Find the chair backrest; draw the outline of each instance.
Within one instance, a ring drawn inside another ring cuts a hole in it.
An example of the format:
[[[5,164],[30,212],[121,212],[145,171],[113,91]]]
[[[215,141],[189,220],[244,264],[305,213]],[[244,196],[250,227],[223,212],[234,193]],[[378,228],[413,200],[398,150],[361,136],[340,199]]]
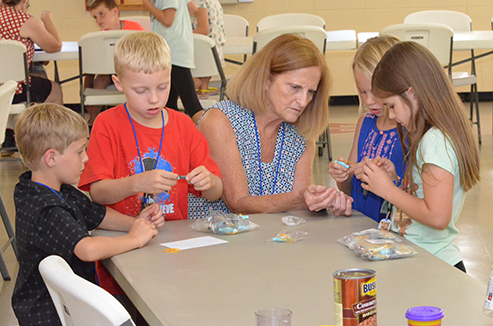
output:
[[[2,39],[0,42],[0,84],[1,84],[9,80],[13,80],[18,82],[25,81],[27,86],[27,94],[26,92],[27,101],[22,106],[27,106],[30,104],[29,79],[29,73],[27,63],[26,49],[25,45],[19,42],[11,40]]]
[[[119,30],[112,30],[108,31],[100,31],[86,34],[81,37],[78,43],[79,45],[79,62],[81,74],[104,74],[109,75],[115,73],[114,68],[114,61],[113,57],[115,45],[119,39],[125,35],[136,32],[137,31]]]
[[[144,31],[150,32],[151,30],[151,23],[150,16],[148,15],[146,16],[135,16],[121,17],[122,20],[127,20],[136,22],[140,24],[146,30]]]
[[[80,325],[112,325],[125,326],[134,325],[129,314],[117,299],[103,289],[75,274],[65,260],[58,256],[53,255],[47,257],[40,262],[39,266],[39,270],[44,281],[47,287],[63,326]]]
[[[9,80],[3,84],[0,88],[0,144],[4,142],[5,138],[5,132],[13,97],[15,95],[15,91],[17,87],[17,82],[13,80]]]
[[[210,38],[204,35],[193,33],[194,45],[194,52],[195,68],[190,70],[194,78],[209,77],[219,75],[221,79],[221,89],[220,100],[223,100],[226,83],[226,79],[216,47],[215,42]]]
[[[223,14],[223,21],[226,34],[226,38],[229,37],[241,37],[248,36],[249,23],[244,17],[236,15],[230,14]]]
[[[272,28],[287,26],[300,25],[317,26],[325,30],[325,23],[324,19],[319,16],[311,14],[301,13],[287,13],[285,14],[280,14],[268,16],[261,19],[259,21],[257,24],[257,32],[267,29]]]
[[[419,43],[429,49],[435,56],[442,65],[447,65],[451,64],[453,35],[454,35],[452,28],[444,24],[434,23],[405,23],[385,27],[380,33],[380,35],[394,35],[404,41],[413,41]]]
[[[320,27],[314,26],[282,26],[284,27],[271,28],[260,31],[256,33],[253,37],[253,48],[252,53],[255,53],[262,49],[269,42],[279,36],[285,34],[298,34],[301,36],[310,40],[318,47],[322,54],[325,54],[326,41],[327,37],[326,31]]]
[[[430,10],[428,11],[421,11],[412,13],[405,17],[404,23],[419,23],[424,22],[437,23],[441,23],[450,26],[454,32],[464,32],[472,30],[472,21],[470,17],[466,14],[459,12],[455,11],[443,10]]]

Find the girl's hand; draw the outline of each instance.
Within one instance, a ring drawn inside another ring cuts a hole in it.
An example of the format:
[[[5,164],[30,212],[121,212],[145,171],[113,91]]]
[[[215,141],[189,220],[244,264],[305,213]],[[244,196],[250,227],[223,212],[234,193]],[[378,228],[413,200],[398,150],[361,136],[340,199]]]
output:
[[[351,176],[351,174],[350,169],[347,168],[335,162],[330,162],[328,172],[337,183],[343,183],[348,180]],[[344,162],[344,158],[342,156],[337,159],[337,160],[343,162]]]
[[[363,173],[363,169],[365,165],[364,161],[362,161],[354,165],[350,168],[349,172],[354,174],[355,177],[359,180],[361,180],[361,177]]]
[[[365,157],[364,162],[363,172],[360,179],[362,182],[362,188],[368,191],[370,191],[379,196],[386,199],[386,192],[393,187],[395,187],[391,178],[386,170],[380,166],[375,163],[371,160]]]
[[[376,157],[373,162],[378,166],[386,171],[389,177],[393,180],[398,180],[399,178],[396,173],[396,171],[394,163],[388,159],[379,157]]]
[[[160,209],[158,204],[154,204],[147,207],[143,210],[140,213],[137,218],[142,218],[150,222],[151,223],[157,228],[164,226],[165,222],[162,210]]]

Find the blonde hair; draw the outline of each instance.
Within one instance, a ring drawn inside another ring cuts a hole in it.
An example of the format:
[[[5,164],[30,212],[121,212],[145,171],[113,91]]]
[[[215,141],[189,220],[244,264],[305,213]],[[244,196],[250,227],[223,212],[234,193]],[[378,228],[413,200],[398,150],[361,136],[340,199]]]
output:
[[[321,73],[321,77],[316,91],[313,98],[299,118],[294,124],[305,138],[310,139],[317,137],[327,128],[328,120],[328,113],[329,91],[331,83],[330,73],[323,56],[316,46],[309,40],[295,34],[284,34],[269,42],[265,47],[250,58],[227,84],[227,95],[234,102],[255,112],[262,112],[268,109],[266,104],[270,102],[266,89],[268,84],[272,78],[283,73],[303,68],[318,67]]]
[[[32,171],[36,171],[39,167],[40,160],[47,150],[52,149],[62,153],[74,142],[82,138],[87,138],[89,134],[88,125],[81,115],[65,107],[55,104],[44,103],[31,106],[20,114],[17,118],[15,128],[16,143],[24,165]]]
[[[439,129],[452,144],[458,161],[460,174],[460,184],[467,191],[480,181],[479,150],[473,135],[471,126],[465,114],[462,102],[455,91],[447,74],[433,54],[423,46],[414,42],[401,42],[389,49],[383,57],[374,72],[372,82],[373,92],[377,97],[386,98],[399,95],[408,106],[412,107],[407,91],[411,86],[414,91],[419,107],[415,113],[411,110],[410,124],[403,138],[402,126],[398,125],[399,132],[404,149],[407,139],[408,149],[405,158],[408,163],[404,178],[414,190],[414,184],[412,176],[412,165],[416,166],[417,149],[424,134],[432,127]]]
[[[400,41],[400,39],[391,35],[384,35],[368,39],[363,45],[361,45],[358,49],[354,57],[352,67],[354,72],[355,67],[358,67],[363,73],[366,78],[371,81],[373,73],[377,65],[387,50]],[[359,106],[359,111],[360,115],[365,107],[365,103],[361,100],[360,91],[358,88]]]
[[[163,37],[156,33],[139,31],[140,32],[133,33],[126,35],[119,40],[115,46],[114,57],[115,72],[121,79],[125,69],[135,72],[142,72],[148,74],[171,69],[171,59],[169,47]]]

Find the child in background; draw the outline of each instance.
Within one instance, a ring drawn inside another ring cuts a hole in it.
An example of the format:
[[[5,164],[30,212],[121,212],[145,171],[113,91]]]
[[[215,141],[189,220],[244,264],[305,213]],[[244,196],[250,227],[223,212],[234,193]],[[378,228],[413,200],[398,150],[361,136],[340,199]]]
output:
[[[356,128],[352,148],[348,157],[348,161],[357,163],[349,169],[333,161],[329,165],[329,172],[333,178],[337,182],[338,188],[353,198],[353,209],[357,210],[378,222],[386,216],[386,211],[381,212],[382,205],[385,200],[373,193],[364,191],[357,177],[362,171],[364,157],[374,160],[377,156],[390,159],[396,167],[397,174],[401,177],[403,169],[403,152],[400,139],[398,134],[396,121],[389,118],[388,112],[375,97],[372,92],[371,80],[374,69],[386,51],[393,45],[399,42],[398,38],[389,35],[372,38],[359,47],[353,61],[353,72],[360,100],[360,107],[364,107],[370,111],[359,118]],[[344,161],[344,157],[339,157],[337,161]]]
[[[90,7],[90,13],[102,31],[113,30],[129,30],[144,31],[144,28],[137,22],[119,19],[119,8],[114,0],[95,0]],[[84,88],[105,89],[111,84],[111,75],[87,75],[84,80]],[[89,115],[88,125],[92,126],[96,117],[101,112],[102,106],[86,106],[85,108]]]
[[[38,270],[39,263],[47,256],[58,255],[65,259],[77,275],[96,283],[94,261],[107,258],[143,246],[158,233],[156,228],[164,225],[162,214],[156,204],[141,212],[137,219],[122,214],[93,202],[85,195],[71,185],[77,183],[88,157],[85,150],[88,134],[88,126],[84,119],[78,114],[69,109],[53,104],[41,104],[30,107],[18,117],[15,128],[18,148],[24,163],[31,171],[22,174],[15,188],[14,197],[16,212],[16,237],[19,266],[19,271],[12,298],[12,306],[20,325],[61,325],[57,312],[46,287]],[[116,237],[91,237],[89,231],[97,227],[120,231],[130,231],[127,235]]]
[[[461,101],[454,89],[446,72],[430,51],[418,43],[412,42],[403,42],[395,45],[387,51],[374,71],[372,82],[373,92],[388,109],[390,118],[397,120],[400,135],[408,145],[409,150],[406,156],[406,167],[403,177],[402,188],[394,184],[399,178],[395,171],[394,165],[389,159],[378,158],[373,162],[367,158],[360,178],[363,188],[384,198],[396,207],[393,213],[391,229],[450,264],[465,272],[465,268],[458,248],[454,241],[458,234],[456,224],[461,212],[465,198],[465,193],[480,181],[479,151]],[[402,133],[402,127],[406,127],[406,134]]]
[[[197,8],[197,12],[192,17],[192,23],[193,33],[201,34],[209,37],[214,40],[219,57],[221,61],[221,65],[224,67],[226,66],[223,53],[223,47],[226,41],[225,36],[225,32],[223,18],[223,10],[219,0],[193,0],[193,1]],[[216,95],[218,90],[216,89],[209,88],[209,82],[211,77],[194,78],[195,87],[199,98],[208,98],[208,95]]]
[[[157,33],[165,39],[170,49],[172,66],[171,73],[171,89],[166,107],[178,110],[177,100],[179,95],[186,112],[196,124],[202,113],[203,110],[196,94],[193,78],[190,69],[195,68],[194,59],[193,36],[191,26],[190,13],[195,13],[197,9],[194,3],[189,0],[151,0],[143,0],[143,5],[151,13],[151,21],[152,31]]]
[[[154,32],[140,32],[126,35],[115,45],[115,67],[116,75],[112,77],[117,89],[125,93],[128,102],[101,113],[95,121],[88,147],[89,162],[81,177],[79,186],[82,190],[89,191],[94,201],[113,208],[121,213],[136,216],[149,201],[157,202],[164,214],[166,220],[177,220],[191,218],[200,218],[205,216],[188,216],[188,192],[208,200],[216,200],[222,195],[222,189],[219,168],[209,154],[209,147],[205,138],[187,116],[180,112],[165,107],[170,89],[170,76],[171,64],[169,50],[164,39]],[[101,286],[115,295],[110,285],[105,285],[105,280],[99,272]]]

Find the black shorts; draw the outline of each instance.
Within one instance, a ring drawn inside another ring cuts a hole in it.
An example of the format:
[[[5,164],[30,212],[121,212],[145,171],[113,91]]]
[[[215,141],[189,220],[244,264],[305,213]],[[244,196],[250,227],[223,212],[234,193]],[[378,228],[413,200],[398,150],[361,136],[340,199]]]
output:
[[[30,91],[31,98],[31,102],[37,103],[41,103],[45,102],[47,98],[50,94],[52,90],[52,85],[51,80],[36,76],[31,76]],[[26,95],[26,86],[27,85],[23,84],[23,93],[14,95],[13,104],[25,102],[27,100]]]

